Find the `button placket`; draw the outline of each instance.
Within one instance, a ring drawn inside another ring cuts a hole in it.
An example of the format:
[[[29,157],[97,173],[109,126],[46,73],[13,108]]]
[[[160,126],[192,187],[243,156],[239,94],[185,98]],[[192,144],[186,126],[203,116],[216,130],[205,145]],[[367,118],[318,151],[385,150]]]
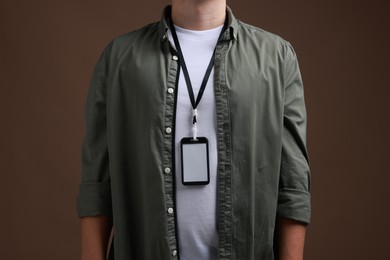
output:
[[[167,94],[165,98],[164,116],[162,141],[163,145],[162,171],[164,183],[164,191],[166,211],[167,237],[172,256],[177,256],[177,243],[175,223],[174,194],[174,160],[173,156],[174,142],[174,118],[175,96],[175,90],[178,66],[177,57],[175,62],[175,56],[172,52],[171,60],[168,60],[168,72],[165,90]]]

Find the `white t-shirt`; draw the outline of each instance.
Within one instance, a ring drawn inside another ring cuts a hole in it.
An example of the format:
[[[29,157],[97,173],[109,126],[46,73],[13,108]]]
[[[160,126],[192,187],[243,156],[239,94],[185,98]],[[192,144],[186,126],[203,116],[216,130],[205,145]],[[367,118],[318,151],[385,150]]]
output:
[[[178,86],[176,117],[175,145],[176,163],[176,203],[178,228],[180,260],[216,260],[218,253],[218,236],[216,228],[216,212],[217,158],[216,123],[216,109],[214,89],[214,68],[212,71],[202,98],[197,108],[198,113],[197,120],[198,136],[208,137],[209,145],[210,183],[206,185],[184,186],[182,183],[181,171],[180,142],[183,137],[192,137],[192,107],[184,77],[182,69],[181,68]],[[223,26],[203,31],[196,31],[188,30],[175,26],[176,31],[186,64],[191,81],[195,97],[196,98],[219,36]],[[169,31],[169,39],[175,47],[171,33]]]

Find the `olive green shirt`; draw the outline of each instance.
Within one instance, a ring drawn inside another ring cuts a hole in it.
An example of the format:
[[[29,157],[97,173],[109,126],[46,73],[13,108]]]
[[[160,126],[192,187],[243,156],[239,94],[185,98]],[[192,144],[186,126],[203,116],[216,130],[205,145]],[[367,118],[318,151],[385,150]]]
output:
[[[86,104],[86,120],[87,130],[83,145],[82,156],[83,170],[78,199],[78,216],[113,215],[114,237],[109,259],[122,260],[156,260],[177,259],[179,254],[175,209],[175,168],[174,155],[176,94],[179,65],[176,52],[167,36],[168,24],[171,8],[169,5],[164,11],[161,21],[118,37],[108,44],[94,69]],[[215,47],[214,83],[216,104],[218,161],[217,181],[217,228],[219,240],[219,259],[260,260],[271,260],[275,258],[274,245],[275,222],[277,217],[287,218],[306,223],[310,222],[310,181],[306,145],[306,115],[302,82],[296,55],[291,45],[280,37],[235,19],[229,7],[227,11],[228,26]]]

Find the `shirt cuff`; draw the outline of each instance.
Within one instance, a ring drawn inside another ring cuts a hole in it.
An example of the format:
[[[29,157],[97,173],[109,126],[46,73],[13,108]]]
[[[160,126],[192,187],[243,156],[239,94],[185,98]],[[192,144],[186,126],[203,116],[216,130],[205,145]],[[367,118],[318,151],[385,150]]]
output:
[[[310,193],[305,191],[290,189],[284,189],[279,192],[278,205],[277,213],[278,217],[286,218],[290,219],[307,224],[311,223],[310,222],[311,213],[310,198]]]
[[[111,182],[97,182],[95,183],[83,183],[80,185],[79,192],[77,199],[77,211],[79,217],[91,216],[104,215],[112,215],[112,210],[111,187]]]

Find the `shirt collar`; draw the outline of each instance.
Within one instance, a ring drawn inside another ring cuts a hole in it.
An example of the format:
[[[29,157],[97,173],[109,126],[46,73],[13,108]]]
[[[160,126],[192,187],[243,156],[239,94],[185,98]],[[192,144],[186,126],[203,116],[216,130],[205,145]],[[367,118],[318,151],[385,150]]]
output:
[[[228,6],[227,8],[227,12],[228,26],[226,30],[222,35],[221,38],[225,40],[233,40],[231,39],[237,40],[238,24],[238,22],[234,16],[230,8]],[[164,41],[168,39],[168,35],[167,34],[169,27],[169,20],[171,16],[171,12],[172,8],[170,4],[164,8],[161,18],[159,26],[159,31],[160,41]]]

